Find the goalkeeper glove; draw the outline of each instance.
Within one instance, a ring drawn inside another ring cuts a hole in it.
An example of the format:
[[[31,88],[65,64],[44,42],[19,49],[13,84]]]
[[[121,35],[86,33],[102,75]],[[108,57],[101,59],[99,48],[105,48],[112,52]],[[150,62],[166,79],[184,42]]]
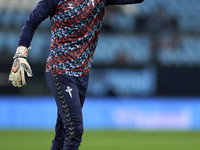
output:
[[[20,87],[26,85],[25,76],[24,70],[30,78],[31,77],[33,76],[31,68],[30,68],[29,64],[26,59],[28,54],[28,50],[30,50],[31,49],[30,46],[27,50],[27,48],[23,46],[19,46],[21,47],[18,47],[15,54],[13,58],[14,58],[14,60],[9,77],[9,81],[12,85],[16,87]]]

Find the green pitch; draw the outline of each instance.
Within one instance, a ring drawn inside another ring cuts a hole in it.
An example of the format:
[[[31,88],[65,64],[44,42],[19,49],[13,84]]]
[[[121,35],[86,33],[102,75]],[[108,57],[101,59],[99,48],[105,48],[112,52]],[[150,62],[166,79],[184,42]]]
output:
[[[155,131],[157,132],[149,131],[84,131],[83,141],[80,150],[200,150],[200,132],[163,132]],[[49,150],[51,145],[51,141],[54,135],[54,131],[0,131],[0,149],[5,150]]]

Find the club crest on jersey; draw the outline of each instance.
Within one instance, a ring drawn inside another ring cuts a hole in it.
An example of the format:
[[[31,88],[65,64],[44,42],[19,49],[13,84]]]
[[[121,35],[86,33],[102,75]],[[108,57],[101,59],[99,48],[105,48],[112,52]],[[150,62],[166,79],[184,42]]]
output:
[[[68,86],[67,85],[67,89],[65,91],[69,93],[69,94],[72,99],[72,93],[71,92],[73,89]]]
[[[94,7],[95,5],[94,4],[94,0],[88,0],[89,4],[93,3],[92,4]]]
[[[68,8],[72,9],[73,8],[72,5],[74,4],[70,3],[68,5],[69,7]]]

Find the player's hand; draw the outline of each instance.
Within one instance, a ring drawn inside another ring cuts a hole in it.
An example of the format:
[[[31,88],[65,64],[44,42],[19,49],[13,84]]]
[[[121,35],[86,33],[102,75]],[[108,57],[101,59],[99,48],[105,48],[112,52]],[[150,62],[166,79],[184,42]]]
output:
[[[33,76],[32,71],[29,64],[28,63],[26,59],[27,58],[28,50],[31,48],[27,49],[26,47],[21,46],[20,48],[19,46],[14,57],[14,60],[9,77],[9,81],[12,85],[16,87],[20,87],[24,85],[26,85],[25,77],[25,73],[23,72],[26,72],[29,77],[32,77]]]

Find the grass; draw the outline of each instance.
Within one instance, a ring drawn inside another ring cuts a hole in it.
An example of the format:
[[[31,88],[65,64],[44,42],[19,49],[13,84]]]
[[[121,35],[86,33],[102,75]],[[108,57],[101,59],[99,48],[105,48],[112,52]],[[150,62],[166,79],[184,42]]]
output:
[[[85,131],[83,137],[83,141],[80,147],[80,150],[200,150],[200,132],[175,132],[169,131],[171,132],[147,131]],[[54,131],[0,131],[0,149],[5,150],[49,150],[51,146],[51,141],[54,135]]]
[[[54,136],[54,132],[46,131],[0,131],[0,149],[5,150],[49,150],[51,145],[52,137]]]

